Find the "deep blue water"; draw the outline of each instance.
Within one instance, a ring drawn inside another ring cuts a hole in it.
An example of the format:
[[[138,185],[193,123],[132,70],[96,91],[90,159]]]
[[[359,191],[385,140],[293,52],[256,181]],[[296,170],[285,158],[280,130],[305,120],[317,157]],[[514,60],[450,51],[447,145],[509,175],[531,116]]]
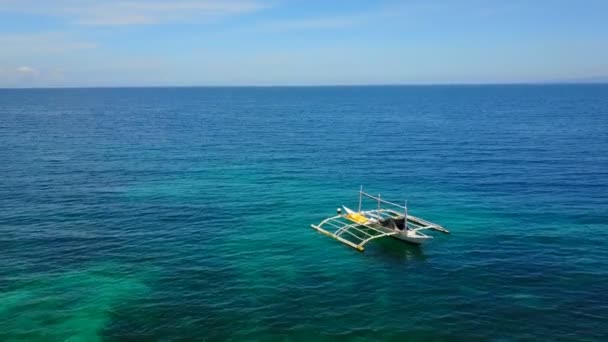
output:
[[[601,85],[497,86],[81,89],[33,90],[0,90],[0,340],[189,340],[343,340],[465,339],[469,340],[574,339],[602,340],[608,336],[608,85]],[[411,213],[442,224],[453,232],[450,236],[438,235],[422,249],[391,240],[371,242],[362,254],[309,228],[343,204],[356,206],[359,185],[396,202],[407,198]]]

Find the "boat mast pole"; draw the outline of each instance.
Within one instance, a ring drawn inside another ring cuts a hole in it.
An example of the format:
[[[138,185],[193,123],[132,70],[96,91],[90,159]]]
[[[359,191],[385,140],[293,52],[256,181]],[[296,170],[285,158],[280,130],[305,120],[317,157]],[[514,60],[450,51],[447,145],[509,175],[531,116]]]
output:
[[[359,197],[359,205],[358,212],[361,212],[362,206],[362,197],[363,187],[361,184],[360,188]]]

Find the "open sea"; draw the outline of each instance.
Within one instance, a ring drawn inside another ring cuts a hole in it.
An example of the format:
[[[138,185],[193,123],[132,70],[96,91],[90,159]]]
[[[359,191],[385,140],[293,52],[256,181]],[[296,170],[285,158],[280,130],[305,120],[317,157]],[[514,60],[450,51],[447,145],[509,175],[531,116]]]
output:
[[[119,341],[132,340],[282,341],[527,340],[608,340],[608,85],[511,85],[507,86],[427,86],[204,88],[143,88],[0,90],[0,341]],[[361,253],[310,228],[344,204],[356,208],[360,184],[369,192],[397,201],[406,199],[411,213],[447,227],[453,234],[430,233],[436,238],[421,248],[390,239],[371,241]]]

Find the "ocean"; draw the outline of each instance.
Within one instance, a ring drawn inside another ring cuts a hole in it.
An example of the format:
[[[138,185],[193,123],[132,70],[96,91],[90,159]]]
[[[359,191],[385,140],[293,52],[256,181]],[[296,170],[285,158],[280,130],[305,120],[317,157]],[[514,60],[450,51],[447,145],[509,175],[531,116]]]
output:
[[[491,86],[408,86],[40,89],[0,90],[0,341],[193,340],[221,341],[446,340],[606,340],[608,331],[608,85],[500,85]],[[407,200],[410,213],[445,226],[452,234],[432,234],[435,238],[421,248],[390,239],[372,241],[361,253],[310,228],[343,205],[357,207],[359,187],[393,201]]]

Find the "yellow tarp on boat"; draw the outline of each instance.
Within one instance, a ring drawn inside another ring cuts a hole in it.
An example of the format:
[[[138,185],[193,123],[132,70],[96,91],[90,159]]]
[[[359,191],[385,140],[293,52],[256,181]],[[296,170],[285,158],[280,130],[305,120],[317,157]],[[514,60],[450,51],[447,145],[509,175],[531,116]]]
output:
[[[362,224],[366,223],[368,220],[365,216],[359,213],[350,213],[345,216],[348,218],[348,219],[357,223]]]

